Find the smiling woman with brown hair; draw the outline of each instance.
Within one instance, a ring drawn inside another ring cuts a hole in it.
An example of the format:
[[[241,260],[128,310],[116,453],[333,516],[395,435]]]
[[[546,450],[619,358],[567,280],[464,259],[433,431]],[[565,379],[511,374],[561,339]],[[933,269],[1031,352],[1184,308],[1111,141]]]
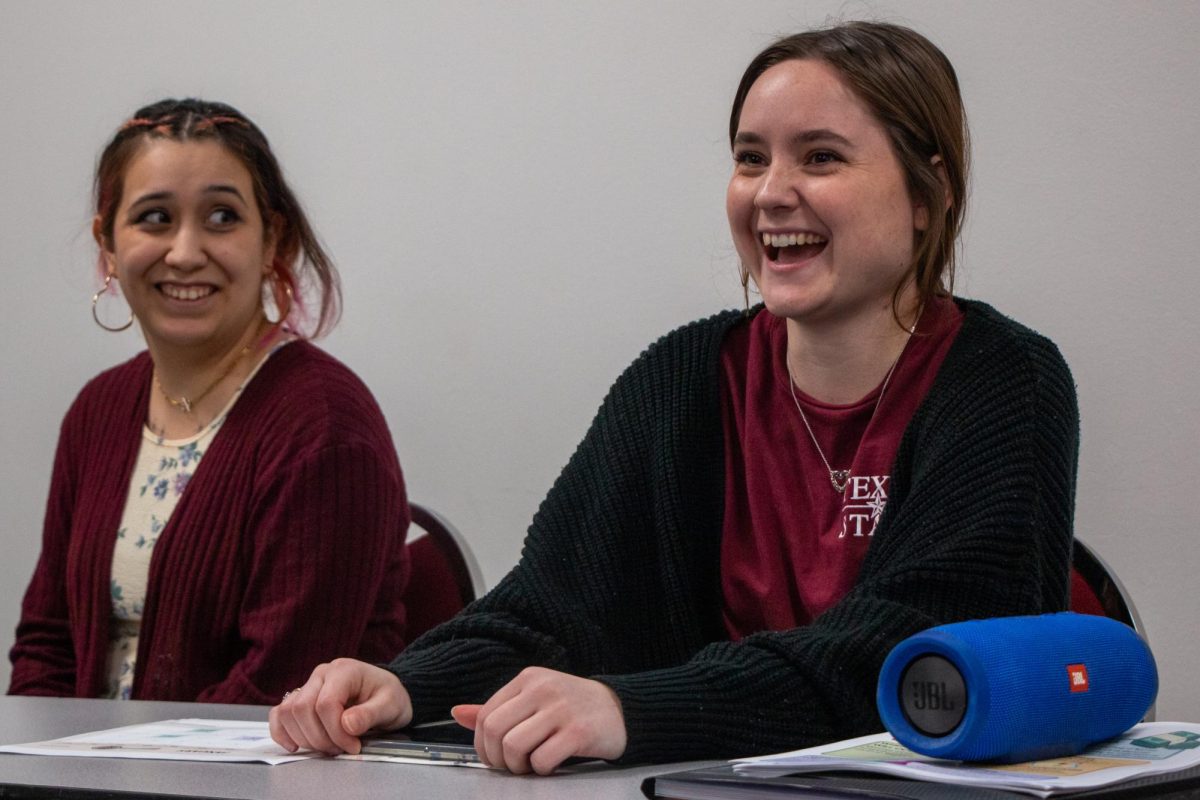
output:
[[[104,286],[92,299],[94,319],[105,330],[123,330],[137,321],[148,350],[95,378],[82,390],[63,422],[51,483],[41,555],[24,600],[14,648],[11,693],[271,704],[322,660],[339,656],[388,658],[404,646],[402,597],[407,571],[404,543],[408,519],[402,476],[385,421],[370,393],[348,369],[304,340],[305,326],[319,334],[335,323],[338,307],[337,277],[258,127],[224,103],[166,100],[141,109],[122,125],[98,161],[94,226]],[[118,285],[128,305],[128,319],[113,319]]]
[[[488,595],[419,640],[385,669],[346,659],[324,665],[270,713],[273,736],[285,747],[357,752],[362,733],[452,715],[475,732],[475,747],[486,764],[546,774],[575,754],[625,762],[728,758],[801,747],[881,730],[873,699],[879,670],[888,650],[909,635],[937,624],[972,618],[1059,611],[1067,605],[1079,414],[1070,373],[1054,344],[985,305],[951,296],[953,252],[966,201],[967,128],[954,70],[934,44],[903,26],[857,22],[782,38],[755,58],[744,74],[731,115],[732,172],[725,205],[744,280],[757,286],[764,307],[726,312],[678,329],[650,347],[613,385],[589,431],[532,521],[518,565]]]

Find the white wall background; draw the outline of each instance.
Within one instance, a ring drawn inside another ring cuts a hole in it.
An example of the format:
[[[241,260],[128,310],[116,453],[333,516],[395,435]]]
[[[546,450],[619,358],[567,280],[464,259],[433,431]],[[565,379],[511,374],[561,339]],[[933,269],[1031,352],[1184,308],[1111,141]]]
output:
[[[0,551],[0,647],[6,650],[36,555],[51,459],[61,414],[88,377],[140,349],[137,333],[106,334],[93,326],[87,305],[95,284],[88,195],[94,159],[116,125],[141,104],[166,96],[194,95],[231,102],[262,125],[343,273],[347,314],[325,346],[357,371],[377,395],[392,428],[413,497],[442,510],[469,536],[491,585],[514,563],[530,516],[584,431],[612,379],[649,341],[678,324],[741,301],[723,213],[728,105],[744,64],[771,38],[836,16],[877,17],[914,25],[942,46],[959,69],[974,132],[975,174],[960,292],[985,299],[1056,340],[1074,369],[1084,418],[1076,529],[1119,570],[1146,620],[1162,673],[1159,718],[1200,720],[1192,666],[1199,662],[1200,552],[1195,522],[1200,424],[1197,303],[1200,299],[1200,5],[1192,2],[862,2],[707,0],[696,2],[257,2],[0,2]]]

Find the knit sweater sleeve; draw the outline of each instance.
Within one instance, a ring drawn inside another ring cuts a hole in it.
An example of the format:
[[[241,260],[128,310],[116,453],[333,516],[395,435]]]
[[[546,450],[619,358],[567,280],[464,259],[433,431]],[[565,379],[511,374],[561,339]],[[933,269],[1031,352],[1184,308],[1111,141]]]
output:
[[[414,704],[414,722],[440,717],[455,703],[482,702],[525,667],[536,665],[581,675],[628,671],[677,662],[684,654],[696,652],[711,635],[701,633],[706,620],[717,619],[707,597],[690,589],[698,583],[715,584],[715,573],[695,565],[712,563],[717,542],[712,535],[697,537],[709,541],[708,549],[679,545],[686,517],[712,521],[720,516],[719,476],[699,502],[684,510],[681,487],[703,481],[692,473],[721,456],[720,429],[700,431],[694,436],[680,426],[664,425],[664,406],[681,405],[683,419],[695,416],[695,400],[685,388],[672,391],[670,376],[675,368],[713,375],[724,323],[717,326],[696,324],[663,339],[644,352],[613,385],[586,435],[542,503],[529,528],[518,564],[496,587],[453,619],[419,638],[389,666],[407,687]],[[666,436],[681,453],[666,466],[658,444]],[[662,603],[663,585],[674,600],[665,608]],[[718,408],[715,388],[706,404]],[[705,576],[699,580],[688,573],[694,568]],[[656,529],[668,529],[670,535],[656,536]],[[669,473],[656,481],[654,471]]]
[[[77,473],[77,455],[81,452],[79,400],[63,420],[55,456],[43,528],[42,546],[32,579],[24,597],[14,645],[10,652],[12,668],[9,694],[74,696],[76,684],[76,664],[67,599],[66,573]]]
[[[321,445],[301,453],[278,471],[264,488],[245,526],[251,533],[246,556],[247,570],[244,592],[236,599],[238,627],[244,653],[221,681],[201,690],[197,702],[274,704],[286,690],[303,684],[314,665],[339,657],[360,655],[367,628],[372,621],[379,596],[392,594],[383,581],[398,578],[392,566],[407,527],[406,504],[402,482],[392,460],[382,456],[374,442],[346,441]],[[402,638],[386,642],[390,653],[403,648]]]
[[[881,730],[873,693],[883,658],[903,638],[933,625],[964,619],[1058,611],[1066,608],[1078,437],[1078,414],[1073,383],[1066,365],[1053,344],[1007,321],[976,316],[975,324],[965,327],[932,392],[904,437],[894,473],[889,501],[854,588],[842,601],[810,625],[787,631],[758,633],[737,643],[713,643],[680,665],[602,678],[620,698],[630,739],[624,760],[676,760],[744,755],[783,750]]]

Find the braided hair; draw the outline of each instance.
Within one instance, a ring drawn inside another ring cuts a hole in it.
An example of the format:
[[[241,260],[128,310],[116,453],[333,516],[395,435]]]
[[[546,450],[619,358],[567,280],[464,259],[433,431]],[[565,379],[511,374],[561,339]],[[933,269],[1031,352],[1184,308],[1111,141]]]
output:
[[[283,177],[282,170],[261,130],[237,109],[222,103],[191,98],[162,100],[141,108],[120,126],[99,157],[94,180],[94,197],[99,232],[105,242],[112,241],[116,211],[122,198],[124,176],[132,160],[148,140],[163,139],[182,141],[215,140],[237,157],[250,173],[259,214],[276,238],[275,258],[272,264],[271,291],[277,308],[284,309],[290,327],[300,333],[298,322],[308,316],[306,299],[313,303],[315,322],[307,333],[315,337],[328,332],[336,323],[341,307],[340,284],[335,267],[318,240],[300,204]]]

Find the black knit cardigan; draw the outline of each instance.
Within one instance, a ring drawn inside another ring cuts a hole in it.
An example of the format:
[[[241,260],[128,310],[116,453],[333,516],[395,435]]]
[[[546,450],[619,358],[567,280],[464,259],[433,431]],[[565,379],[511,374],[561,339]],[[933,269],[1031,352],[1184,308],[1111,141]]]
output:
[[[957,300],[965,315],[961,330],[902,439],[891,476],[889,498],[852,591],[808,626],[729,641],[722,624],[720,553],[725,475],[718,369],[721,344],[729,330],[748,321],[741,312],[726,312],[680,328],[648,348],[613,385],[587,434],[533,518],[518,565],[491,591],[452,620],[419,638],[389,666],[413,697],[416,721],[444,716],[452,703],[482,702],[523,668],[532,664],[599,679],[620,697],[629,739],[622,762],[727,758],[785,750],[882,730],[874,701],[877,676],[886,653],[903,638],[936,624],[975,618],[1059,611],[1066,608],[1078,445],[1078,411],[1071,373],[1053,343],[979,302]]]

